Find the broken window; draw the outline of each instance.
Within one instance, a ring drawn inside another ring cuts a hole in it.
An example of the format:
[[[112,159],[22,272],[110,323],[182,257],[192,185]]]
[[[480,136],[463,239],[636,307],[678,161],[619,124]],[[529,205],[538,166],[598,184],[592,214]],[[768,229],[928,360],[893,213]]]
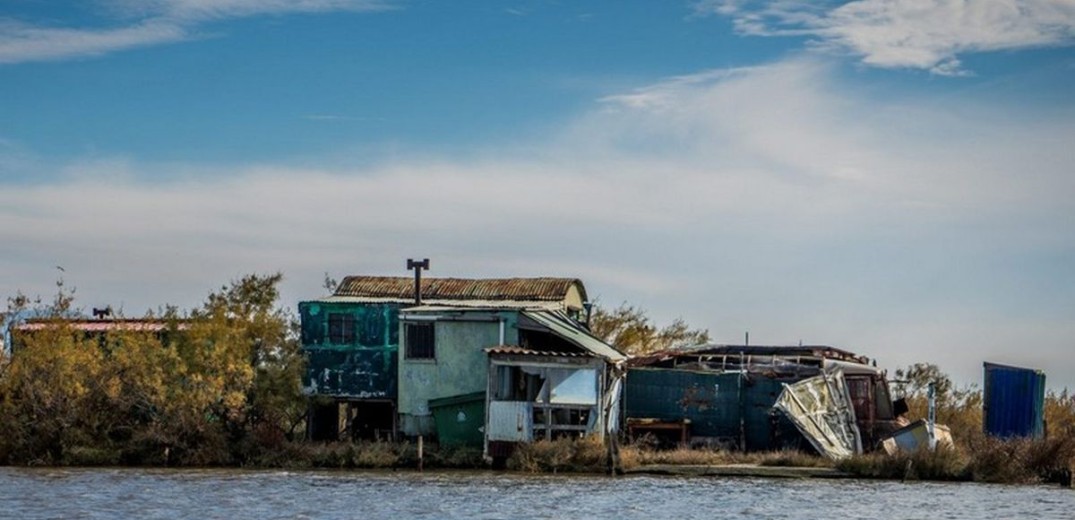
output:
[[[342,313],[328,313],[328,329],[329,343],[334,344],[350,344],[354,342],[355,336],[355,320],[353,315]]]
[[[572,370],[568,369],[546,369],[546,388],[542,389],[538,402],[543,402],[547,395],[549,403],[558,404],[592,405],[597,404],[596,371],[591,369]]]
[[[594,430],[597,421],[598,387],[599,376],[597,370],[590,368],[571,369],[536,366],[499,366],[496,372],[493,389],[494,402],[512,402],[529,405],[525,409],[529,416],[525,426],[530,429],[526,434],[527,439],[553,439],[563,437],[578,437]],[[490,419],[493,423],[502,420],[510,422],[511,417],[501,418],[498,412],[491,412]],[[516,419],[517,426],[521,428],[523,424]],[[519,414],[521,410],[515,408],[513,413]]]
[[[407,359],[435,359],[435,344],[434,323],[429,322],[425,323],[407,323],[405,334],[405,353]]]

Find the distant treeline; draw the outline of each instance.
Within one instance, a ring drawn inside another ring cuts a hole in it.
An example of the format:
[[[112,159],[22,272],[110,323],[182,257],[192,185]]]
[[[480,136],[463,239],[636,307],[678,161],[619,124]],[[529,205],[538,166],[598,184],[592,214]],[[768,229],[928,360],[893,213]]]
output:
[[[200,307],[184,313],[171,307],[147,318],[167,323],[164,331],[115,330],[93,335],[77,331],[64,318],[72,315],[73,294],[62,287],[53,301],[45,305],[20,296],[9,299],[9,313],[45,316],[51,325],[29,332],[14,334],[15,355],[0,361],[0,464],[119,464],[194,465],[247,464],[291,439],[302,438],[306,402],[301,390],[303,360],[292,315],[277,306],[279,275],[247,276],[211,294]]]

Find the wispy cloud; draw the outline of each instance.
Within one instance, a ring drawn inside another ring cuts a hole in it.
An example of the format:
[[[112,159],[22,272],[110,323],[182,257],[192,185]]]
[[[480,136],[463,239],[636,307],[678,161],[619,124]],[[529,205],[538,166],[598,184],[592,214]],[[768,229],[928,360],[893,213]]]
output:
[[[22,20],[0,18],[0,63],[15,63],[97,56],[118,51],[182,41],[195,37],[198,28],[207,23],[226,18],[335,11],[369,11],[389,8],[385,2],[374,0],[166,0],[138,2],[119,0],[106,3],[115,17],[115,25],[108,27],[92,27],[44,25]]]
[[[96,56],[116,51],[183,40],[188,38],[188,32],[183,26],[170,22],[155,20],[113,29],[89,29],[41,27],[13,21],[0,22],[0,63],[16,63],[20,62],[53,60],[77,57]]]
[[[680,315],[724,341],[738,341],[746,329],[760,342],[826,341],[877,356],[889,367],[933,359],[966,381],[980,372],[980,354],[999,360],[1018,341],[1025,356],[1053,357],[1056,368],[1075,375],[1069,340],[1075,336],[1075,254],[1070,157],[1075,128],[1070,117],[1057,113],[1032,117],[968,100],[943,105],[915,97],[876,99],[838,80],[823,61],[795,60],[764,66],[683,76],[606,98],[543,141],[525,143],[525,152],[490,150],[465,157],[415,158],[403,152],[373,167],[321,162],[304,167],[279,165],[159,165],[130,160],[73,161],[47,182],[30,185],[4,184],[0,190],[1,289],[48,293],[52,266],[62,264],[88,306],[122,298],[132,312],[165,302],[191,305],[224,279],[252,271],[285,270],[287,302],[318,295],[322,273],[401,273],[400,259],[421,254],[434,258],[441,276],[571,275],[585,278],[593,295],[612,305],[626,299],[650,309],[661,322]]]
[[[114,10],[134,16],[154,16],[178,19],[193,19],[198,20],[242,17],[258,15],[273,15],[297,13],[311,13],[337,11],[367,11],[389,9],[391,5],[388,0],[106,0]]]
[[[696,11],[732,17],[739,33],[758,36],[812,36],[821,48],[845,51],[861,57],[863,63],[877,67],[925,69],[940,75],[966,74],[958,56],[969,53],[1075,44],[1075,4],[1068,0],[859,0],[839,4],[801,0],[777,0],[765,2],[751,2],[740,0],[704,0],[695,4]]]
[[[386,119],[382,117],[373,117],[355,116],[336,114],[308,114],[301,117],[307,121],[338,122],[353,121],[374,122],[382,122]]]

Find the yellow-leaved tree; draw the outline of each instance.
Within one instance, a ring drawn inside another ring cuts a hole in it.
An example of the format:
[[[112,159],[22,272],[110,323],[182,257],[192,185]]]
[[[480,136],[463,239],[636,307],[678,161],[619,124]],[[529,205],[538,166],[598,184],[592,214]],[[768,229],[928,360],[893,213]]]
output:
[[[113,327],[90,334],[71,325],[73,293],[60,288],[58,297],[45,306],[20,296],[10,299],[9,315],[32,314],[44,325],[14,336],[17,347],[0,365],[0,463],[192,464],[197,465],[246,464],[300,434],[306,405],[301,389],[303,362],[292,315],[277,305],[280,274],[246,276],[212,293],[199,308],[183,313],[173,307],[144,317],[142,321],[165,327]]]
[[[623,303],[616,308],[609,310],[599,307],[595,307],[588,326],[593,334],[624,353],[635,355],[643,355],[663,350],[685,348],[703,345],[709,342],[708,330],[702,329],[693,329],[681,319],[677,319],[665,327],[659,327],[653,323],[644,310],[627,303]]]

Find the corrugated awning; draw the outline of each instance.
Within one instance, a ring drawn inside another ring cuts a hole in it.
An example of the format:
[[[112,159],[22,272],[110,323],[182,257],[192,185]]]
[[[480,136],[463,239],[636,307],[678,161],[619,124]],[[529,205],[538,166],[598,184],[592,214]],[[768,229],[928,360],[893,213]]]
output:
[[[558,336],[595,356],[614,362],[626,360],[627,356],[594,336],[577,324],[566,315],[557,311],[523,310],[522,315],[536,322]]]

